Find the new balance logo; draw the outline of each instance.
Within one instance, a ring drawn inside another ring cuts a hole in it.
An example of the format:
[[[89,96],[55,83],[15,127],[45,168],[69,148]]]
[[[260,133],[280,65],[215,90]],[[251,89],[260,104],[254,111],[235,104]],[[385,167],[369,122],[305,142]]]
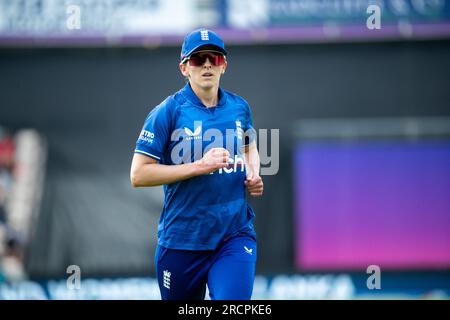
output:
[[[253,249],[250,249],[245,246],[244,245],[245,252],[250,255],[252,255]]]
[[[207,30],[202,30],[200,31],[201,35],[201,40],[205,40],[203,41],[209,40],[209,35]]]
[[[170,280],[171,274],[172,273],[167,270],[164,270],[163,273],[163,286],[168,289],[170,289],[170,284],[171,278]]]
[[[193,133],[189,128],[185,127],[184,130],[187,136],[186,139],[189,140],[195,139],[199,139],[203,138],[201,136],[202,128],[200,124],[197,128],[196,127]]]

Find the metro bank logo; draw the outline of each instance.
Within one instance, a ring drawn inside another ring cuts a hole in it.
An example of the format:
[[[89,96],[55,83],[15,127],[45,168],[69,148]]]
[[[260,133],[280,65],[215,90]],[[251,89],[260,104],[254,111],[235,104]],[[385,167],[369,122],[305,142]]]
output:
[[[146,130],[142,130],[141,132],[138,140],[139,140],[150,143],[151,144],[153,143],[155,136],[156,135],[152,132]]]

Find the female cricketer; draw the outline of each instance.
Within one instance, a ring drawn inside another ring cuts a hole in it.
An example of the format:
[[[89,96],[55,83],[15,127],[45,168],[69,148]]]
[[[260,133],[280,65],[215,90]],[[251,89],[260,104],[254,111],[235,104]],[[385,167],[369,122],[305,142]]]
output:
[[[167,98],[149,113],[137,141],[131,167],[130,178],[133,187],[144,187],[164,185],[165,200],[158,227],[158,244],[155,255],[155,266],[162,299],[167,300],[201,300],[205,298],[206,286],[209,290],[210,298],[216,300],[249,300],[252,294],[257,253],[256,236],[253,225],[254,213],[246,198],[246,192],[253,196],[261,196],[263,192],[263,183],[259,174],[260,162],[255,139],[255,131],[252,126],[252,114],[248,104],[242,97],[220,88],[220,79],[227,67],[227,54],[223,40],[214,32],[203,28],[190,33],[185,37],[181,52],[179,69],[188,82],[182,89]]]

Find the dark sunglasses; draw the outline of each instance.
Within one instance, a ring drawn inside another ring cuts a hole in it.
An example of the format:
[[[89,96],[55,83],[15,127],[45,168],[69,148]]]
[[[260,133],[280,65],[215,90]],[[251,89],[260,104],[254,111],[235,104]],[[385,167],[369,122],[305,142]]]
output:
[[[191,66],[202,66],[206,61],[207,58],[213,66],[220,66],[224,64],[225,62],[225,57],[221,53],[215,52],[201,52],[199,53],[195,53],[190,56],[190,57],[186,59],[189,60]]]

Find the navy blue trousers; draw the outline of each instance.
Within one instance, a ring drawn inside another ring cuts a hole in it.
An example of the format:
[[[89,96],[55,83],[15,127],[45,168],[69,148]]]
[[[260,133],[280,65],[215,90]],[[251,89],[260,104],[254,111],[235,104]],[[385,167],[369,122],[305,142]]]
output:
[[[209,293],[211,300],[250,300],[252,295],[257,253],[256,242],[252,237],[240,235],[226,240],[215,250],[203,250],[199,251],[170,249],[161,246],[157,247],[155,255],[155,266],[162,300],[201,300],[205,299],[206,285],[208,286]]]

